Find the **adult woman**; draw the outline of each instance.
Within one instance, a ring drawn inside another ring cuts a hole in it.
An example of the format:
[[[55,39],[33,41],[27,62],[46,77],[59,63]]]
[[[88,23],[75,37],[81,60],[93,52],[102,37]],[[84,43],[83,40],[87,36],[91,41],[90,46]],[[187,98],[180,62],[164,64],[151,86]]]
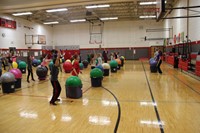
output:
[[[61,92],[61,88],[60,84],[58,80],[59,69],[60,61],[60,52],[59,49],[56,53],[58,54],[54,54],[53,59],[53,64],[51,70],[51,82],[53,89],[53,95],[50,101],[50,105],[57,105],[55,102],[59,100],[58,97],[59,97]]]

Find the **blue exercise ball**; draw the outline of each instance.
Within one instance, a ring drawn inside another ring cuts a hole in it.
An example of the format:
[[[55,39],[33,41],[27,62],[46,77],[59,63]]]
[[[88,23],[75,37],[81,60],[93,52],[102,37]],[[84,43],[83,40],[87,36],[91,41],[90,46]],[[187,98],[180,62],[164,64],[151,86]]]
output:
[[[157,65],[157,61],[154,59],[150,59],[149,63],[151,67],[152,66],[156,66]]]
[[[34,67],[38,66],[38,60],[36,59],[35,58],[32,62],[32,64]]]
[[[103,72],[104,72],[104,69],[102,65],[99,65],[95,67],[98,68]]]

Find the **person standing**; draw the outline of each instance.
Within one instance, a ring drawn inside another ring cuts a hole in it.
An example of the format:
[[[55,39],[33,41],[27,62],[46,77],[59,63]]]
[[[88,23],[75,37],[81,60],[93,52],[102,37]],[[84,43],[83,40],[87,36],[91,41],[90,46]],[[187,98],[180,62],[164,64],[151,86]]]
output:
[[[61,51],[57,50],[57,55],[54,55],[53,58],[53,64],[51,70],[51,82],[53,89],[53,95],[49,103],[51,104],[49,105],[58,105],[54,102],[61,100],[57,98],[59,97],[61,92],[61,88],[60,84],[58,80],[59,69],[60,61],[60,52]]]
[[[32,79],[34,81],[35,81],[33,76],[32,65],[32,61],[33,57],[29,55],[31,54],[28,53],[27,60],[27,67],[28,73],[27,78],[27,82],[30,83],[29,78],[30,74]]]
[[[162,54],[161,50],[159,50],[157,55],[156,58],[157,64],[157,68],[159,73],[162,74],[162,69],[161,71],[160,67],[162,63]]]
[[[108,59],[107,55],[108,53],[108,51],[104,50],[103,53],[104,63],[107,63]]]
[[[110,55],[110,59],[113,60],[115,60],[114,55],[112,52]]]
[[[91,63],[90,61],[91,65],[91,69],[94,69],[96,66],[96,55],[94,54],[92,54],[90,55],[91,59]]]
[[[6,69],[5,58],[3,52],[1,55],[2,66],[3,65],[5,71]]]
[[[159,48],[156,48],[154,54],[154,58],[157,58],[157,55],[159,54],[158,51],[159,53],[158,49]]]
[[[101,53],[98,53],[97,56],[97,61],[96,66],[102,65],[102,60]]]
[[[2,62],[3,62],[2,58],[3,58],[1,53],[0,58],[0,77],[2,74]]]
[[[79,57],[76,53],[74,56],[73,68],[72,73],[73,76],[78,76],[79,74],[80,72],[81,74],[79,63]]]
[[[87,56],[87,60],[90,65],[91,57],[91,53],[88,53]]]
[[[12,65],[12,57],[11,53],[8,53],[6,59],[7,57],[8,65],[8,71],[13,68]]]

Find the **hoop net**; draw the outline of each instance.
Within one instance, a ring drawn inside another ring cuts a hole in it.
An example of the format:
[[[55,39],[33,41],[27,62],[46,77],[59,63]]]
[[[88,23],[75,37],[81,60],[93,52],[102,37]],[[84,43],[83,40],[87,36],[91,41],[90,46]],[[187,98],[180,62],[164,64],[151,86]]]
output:
[[[102,44],[102,34],[92,34],[90,35],[90,39],[89,43],[92,44]]]

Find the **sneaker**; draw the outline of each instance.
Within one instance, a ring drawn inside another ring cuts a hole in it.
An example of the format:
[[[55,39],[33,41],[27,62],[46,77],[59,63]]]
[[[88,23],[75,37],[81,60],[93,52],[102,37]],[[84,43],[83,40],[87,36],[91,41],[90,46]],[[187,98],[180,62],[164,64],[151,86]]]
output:
[[[35,81],[33,78],[32,81]]]
[[[27,80],[28,83],[31,83],[29,82],[31,81]]]
[[[62,100],[58,98],[57,100],[56,98],[56,101],[60,101]]]
[[[53,102],[50,102],[50,105],[52,105],[56,106],[57,104]]]

